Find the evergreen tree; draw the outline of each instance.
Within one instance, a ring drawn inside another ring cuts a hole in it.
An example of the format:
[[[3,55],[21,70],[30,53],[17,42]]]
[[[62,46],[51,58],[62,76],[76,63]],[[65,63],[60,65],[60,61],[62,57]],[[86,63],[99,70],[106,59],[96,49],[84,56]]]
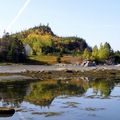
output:
[[[23,61],[25,57],[24,52],[24,48],[22,43],[17,37],[13,37],[8,34],[10,33],[6,33],[0,41],[0,48],[1,46],[0,53],[0,57],[2,61],[3,61],[18,62]]]

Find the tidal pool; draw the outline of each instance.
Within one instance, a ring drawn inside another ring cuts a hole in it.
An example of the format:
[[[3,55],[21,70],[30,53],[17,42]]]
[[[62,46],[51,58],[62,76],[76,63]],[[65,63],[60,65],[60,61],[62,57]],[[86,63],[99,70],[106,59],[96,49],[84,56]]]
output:
[[[120,113],[119,115],[120,107],[120,79],[101,79],[103,78],[96,79],[80,77],[81,78],[74,78],[70,80],[47,80],[35,82],[24,82],[0,83],[0,107],[11,107],[15,109],[16,111],[14,115],[12,116],[4,116],[0,114],[0,120],[120,120]]]

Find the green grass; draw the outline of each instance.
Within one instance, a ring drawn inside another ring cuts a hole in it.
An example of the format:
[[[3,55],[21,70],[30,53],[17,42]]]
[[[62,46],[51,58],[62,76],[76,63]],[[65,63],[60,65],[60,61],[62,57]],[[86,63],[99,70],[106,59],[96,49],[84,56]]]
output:
[[[29,56],[28,59],[25,64],[29,64],[27,65],[32,64],[56,64],[57,62],[57,56],[53,55],[41,55],[37,56],[39,55],[35,55],[33,56]],[[80,55],[79,57],[75,57],[68,55],[70,56],[64,55],[65,56],[61,57],[61,63],[70,63],[81,62]],[[0,66],[12,65],[16,65],[21,64],[23,63],[16,63],[4,62],[0,62]]]
[[[33,56],[29,56],[30,61],[31,60],[40,62],[50,64],[55,64],[56,62],[56,56],[46,55],[42,55],[36,56],[37,55]]]
[[[29,59],[33,61],[37,61],[37,62],[49,64],[53,64],[57,63],[57,56],[51,55],[41,55],[37,56],[35,55],[33,56],[29,56]],[[61,63],[77,63],[77,62],[81,63],[81,57],[79,56],[80,57],[76,57],[64,55],[61,59]]]

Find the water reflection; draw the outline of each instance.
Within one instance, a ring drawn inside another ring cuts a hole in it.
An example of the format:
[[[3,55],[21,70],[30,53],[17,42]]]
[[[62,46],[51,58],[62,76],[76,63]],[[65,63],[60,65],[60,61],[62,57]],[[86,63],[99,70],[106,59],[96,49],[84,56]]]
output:
[[[58,80],[60,81],[49,80],[36,83],[32,84],[31,85],[31,92],[27,97],[26,95],[25,100],[37,105],[44,106],[49,106],[54,99],[56,97],[61,95],[76,96],[82,96],[87,92],[88,88],[92,88],[93,90],[94,95],[96,96],[98,95],[105,98],[106,97],[108,97],[111,93],[115,85],[119,83],[119,80],[109,80],[101,79],[89,80],[88,77],[86,82],[86,78],[84,79],[79,79],[62,81]]]
[[[31,103],[35,105],[44,106],[50,106],[53,100],[58,96],[64,95],[71,96],[84,96],[86,92],[87,92],[89,88],[92,88],[93,90],[94,95],[96,96],[98,95],[102,97],[109,97],[113,89],[116,84],[119,84],[120,81],[118,80],[113,79],[111,80],[100,79],[84,78],[74,78],[71,80],[50,80],[42,81],[31,83],[25,83],[27,82],[21,83],[17,82],[11,83],[1,83],[0,86],[0,103],[2,107],[10,106],[11,107],[20,107],[21,103],[24,101]]]
[[[0,83],[0,107],[19,107],[22,102],[23,102],[25,96],[28,94],[29,90],[29,84],[25,82],[21,83],[22,82],[14,82],[12,83]]]
[[[93,93],[94,91],[95,95],[99,95],[98,94],[103,97],[108,97],[111,93],[115,85],[116,82],[117,84],[117,81],[111,80],[100,79],[96,79],[96,80],[90,82],[91,87],[93,88]]]
[[[36,83],[31,84],[31,93],[25,97],[25,100],[31,103],[42,106],[49,106],[54,99],[56,97],[62,95],[66,95],[73,96],[80,95],[80,96],[84,94],[87,90],[88,86],[88,82],[81,80],[64,80],[66,81],[58,80],[45,80],[47,81],[43,81]]]

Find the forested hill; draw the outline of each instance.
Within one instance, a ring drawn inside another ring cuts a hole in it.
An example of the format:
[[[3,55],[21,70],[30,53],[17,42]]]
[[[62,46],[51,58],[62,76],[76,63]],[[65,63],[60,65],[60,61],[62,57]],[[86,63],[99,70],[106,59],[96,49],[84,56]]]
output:
[[[16,37],[24,43],[22,44],[28,45],[32,48],[33,52],[31,54],[37,55],[44,54],[71,54],[80,53],[80,54],[87,48],[88,50],[92,50],[91,49],[88,45],[84,39],[77,37],[60,37],[54,34],[50,27],[47,25],[48,26],[42,25],[38,26],[36,26],[27,30],[23,31],[20,32],[12,35],[14,37]]]
[[[42,56],[40,55],[49,57],[50,56],[54,56],[56,59],[56,61],[61,62],[61,58],[64,58],[64,56],[72,56],[79,57],[81,61],[85,59],[95,61],[98,63],[103,63],[103,64],[107,62],[109,64],[120,63],[120,51],[113,51],[113,50],[108,42],[107,44],[107,42],[103,44],[101,43],[99,49],[96,45],[92,48],[89,46],[85,40],[79,37],[73,37],[75,36],[69,37],[62,37],[55,35],[55,34],[47,24],[47,26],[43,25],[39,25],[41,26],[36,26],[27,30],[22,31],[14,34],[5,33],[3,37],[1,38],[0,39],[0,61],[21,62],[27,58],[33,57],[39,61],[41,57]],[[48,57],[47,60],[49,61]],[[78,58],[77,61],[79,61]],[[46,58],[42,59],[43,60]],[[74,60],[75,62],[75,57]]]
[[[28,35],[33,33],[39,35],[48,35],[55,36],[51,29],[47,24],[47,26],[43,25],[39,25],[41,26],[36,26],[32,28],[27,29],[17,33],[11,35],[16,36],[21,39],[22,38],[26,38]]]

